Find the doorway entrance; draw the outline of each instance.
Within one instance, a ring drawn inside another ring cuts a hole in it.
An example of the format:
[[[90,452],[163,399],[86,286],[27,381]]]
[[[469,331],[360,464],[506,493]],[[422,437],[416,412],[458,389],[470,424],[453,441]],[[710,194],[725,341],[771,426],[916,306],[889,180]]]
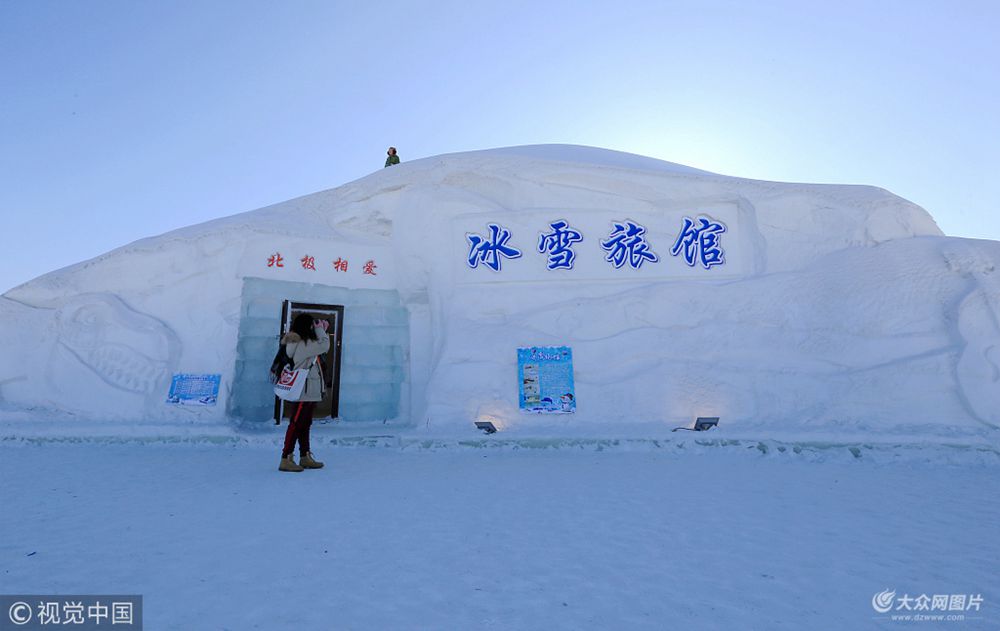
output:
[[[329,322],[328,333],[331,339],[330,350],[320,357],[326,388],[323,400],[318,402],[314,414],[314,419],[335,418],[339,417],[339,390],[344,306],[340,305],[329,305],[293,302],[289,300],[283,300],[279,340],[290,328],[291,323],[298,314],[306,313],[318,320],[325,320]],[[294,405],[286,405],[283,400],[275,396],[274,411],[275,424],[280,424],[280,419],[289,418]]]

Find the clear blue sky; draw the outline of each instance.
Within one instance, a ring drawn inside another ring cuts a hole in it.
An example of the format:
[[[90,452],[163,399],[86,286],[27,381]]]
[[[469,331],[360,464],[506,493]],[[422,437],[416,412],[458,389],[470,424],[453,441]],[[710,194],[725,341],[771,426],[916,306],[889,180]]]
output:
[[[388,144],[396,145],[404,161],[449,152],[536,143],[586,144],[642,154],[726,174],[763,179],[880,185],[927,208],[948,235],[1000,239],[1000,60],[1000,1],[926,0],[605,2],[489,1],[378,1],[0,0],[0,249],[0,291],[142,237],[336,186],[381,168]]]

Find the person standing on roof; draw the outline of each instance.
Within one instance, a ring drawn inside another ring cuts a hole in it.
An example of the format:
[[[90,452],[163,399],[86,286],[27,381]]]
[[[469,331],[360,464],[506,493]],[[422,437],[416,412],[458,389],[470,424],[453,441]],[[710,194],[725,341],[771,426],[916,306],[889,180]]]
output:
[[[385,162],[385,167],[398,164],[400,163],[400,159],[398,155],[395,147],[389,147],[387,152],[388,156]]]

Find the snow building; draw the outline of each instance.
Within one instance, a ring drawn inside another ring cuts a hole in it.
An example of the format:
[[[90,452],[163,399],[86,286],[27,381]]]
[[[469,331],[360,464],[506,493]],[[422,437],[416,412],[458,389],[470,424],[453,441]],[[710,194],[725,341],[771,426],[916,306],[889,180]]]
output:
[[[17,287],[0,297],[0,407],[132,423],[188,420],[193,423],[269,423],[279,411],[267,375],[280,333],[295,312],[308,311],[330,320],[337,339],[326,360],[333,386],[320,411],[350,423],[381,422],[467,431],[472,421],[487,418],[506,428],[554,422],[524,409],[540,387],[537,366],[519,364],[518,349],[571,348],[572,398],[563,397],[559,423],[573,433],[608,424],[680,425],[699,415],[722,416],[727,424],[802,424],[820,427],[902,425],[979,430],[1000,424],[1000,243],[945,237],[925,210],[880,188],[860,186],[777,183],[722,176],[631,154],[584,147],[546,145],[446,155],[405,163],[336,188],[139,241]]]

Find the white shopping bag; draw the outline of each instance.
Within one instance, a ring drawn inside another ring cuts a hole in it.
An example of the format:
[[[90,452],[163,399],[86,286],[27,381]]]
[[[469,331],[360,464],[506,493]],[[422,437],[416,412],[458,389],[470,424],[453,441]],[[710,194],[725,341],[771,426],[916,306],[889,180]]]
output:
[[[276,396],[283,400],[296,401],[301,397],[310,370],[308,368],[293,370],[286,366],[283,370],[277,382],[274,386],[274,392]]]

